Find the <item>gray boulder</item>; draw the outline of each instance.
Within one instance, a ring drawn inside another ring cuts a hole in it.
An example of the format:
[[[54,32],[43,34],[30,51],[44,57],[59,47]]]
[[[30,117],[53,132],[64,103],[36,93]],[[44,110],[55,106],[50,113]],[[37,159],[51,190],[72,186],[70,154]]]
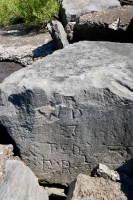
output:
[[[133,37],[132,39],[133,31],[133,21],[132,23],[133,15],[133,6],[123,6],[125,7],[120,7],[108,10],[101,11],[84,15],[80,17],[78,21],[73,28],[73,41],[90,40],[102,40],[128,42],[133,42]]]
[[[91,173],[92,169],[99,163],[105,164],[111,169],[115,169],[119,168],[120,171],[133,175],[131,162],[133,155],[133,84],[133,44],[129,44],[83,41],[72,45],[68,45],[63,49],[55,52],[51,55],[44,58],[38,61],[32,66],[20,70],[14,73],[4,80],[0,85],[0,121],[6,127],[8,132],[14,140],[20,151],[22,160],[30,167],[39,178],[40,182],[44,183],[47,182],[51,183],[70,184],[80,172],[87,173]]]
[[[54,42],[56,49],[62,49],[67,45],[69,44],[67,39],[67,35],[62,25],[59,21],[55,20],[56,21],[53,21],[47,25],[49,31]]]
[[[0,199],[3,200],[48,200],[48,198],[47,194],[44,189],[40,186],[39,185],[37,179],[31,170],[20,161],[14,160],[7,160],[6,163],[4,171],[4,177],[0,182]]]
[[[133,198],[132,189],[133,188],[126,185],[124,185],[120,183],[114,182],[110,180],[107,180],[103,178],[96,178],[81,174],[79,174],[75,182],[72,182],[69,188],[69,190],[68,195],[66,200],[103,200],[101,199],[110,200],[132,200]]]
[[[63,0],[61,3],[61,14],[63,21],[64,25],[66,26],[68,22],[72,21],[76,21],[80,16],[84,14],[93,12],[98,11],[109,9],[120,6],[120,2],[117,0],[110,0],[112,1],[106,0],[103,1],[99,0],[71,0],[73,1],[67,0]]]

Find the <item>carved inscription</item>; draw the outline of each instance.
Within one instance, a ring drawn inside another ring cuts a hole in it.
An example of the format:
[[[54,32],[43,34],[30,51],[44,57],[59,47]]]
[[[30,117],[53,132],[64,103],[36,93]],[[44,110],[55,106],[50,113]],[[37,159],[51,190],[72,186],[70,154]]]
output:
[[[44,170],[49,170],[53,168],[52,163],[51,161],[47,160],[45,160],[44,163],[43,167],[44,165]]]
[[[70,162],[65,160],[63,160],[62,163],[62,170],[63,174],[64,172],[68,173],[70,170]]]
[[[79,155],[80,153],[80,148],[78,146],[74,145],[73,148],[73,154],[75,155]]]

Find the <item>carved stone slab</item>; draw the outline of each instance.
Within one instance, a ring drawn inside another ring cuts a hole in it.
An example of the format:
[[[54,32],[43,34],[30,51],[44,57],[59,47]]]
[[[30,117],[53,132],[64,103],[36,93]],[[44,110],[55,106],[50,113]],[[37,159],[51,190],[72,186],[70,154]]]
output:
[[[0,120],[7,129],[9,134],[12,136],[20,150],[21,158],[36,174],[42,182],[66,184],[70,183],[80,172],[89,174],[98,163],[102,163],[113,169],[120,167],[120,170],[129,174],[133,173],[132,168],[133,146],[133,52],[133,45],[129,44],[83,41],[72,45],[68,45],[62,50],[57,51],[53,54],[42,59],[32,66],[20,70],[14,73],[6,79],[0,86]]]

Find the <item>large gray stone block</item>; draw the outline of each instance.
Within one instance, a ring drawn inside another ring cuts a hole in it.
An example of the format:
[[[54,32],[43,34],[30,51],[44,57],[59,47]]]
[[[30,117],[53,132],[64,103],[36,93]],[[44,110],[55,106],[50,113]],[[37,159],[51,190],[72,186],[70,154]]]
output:
[[[67,0],[63,0],[61,4],[61,15],[65,26],[68,22],[72,21],[76,21],[78,17],[79,17],[84,14],[97,11],[105,10],[120,6],[120,2],[117,0],[110,0],[112,1],[106,0],[102,0],[104,1],[98,0]]]
[[[100,162],[106,165],[112,169],[118,168],[122,171],[133,175],[132,166],[130,166],[133,155],[133,61],[133,44],[128,44],[85,41],[66,46],[63,50],[56,51],[50,56],[44,58],[33,65],[18,71],[9,76],[0,86],[0,120],[7,129],[8,133],[12,136],[20,150],[21,158],[36,174],[42,182],[69,184],[81,172],[86,173],[90,173],[95,166]]]
[[[20,161],[14,160],[7,160],[6,163],[4,171],[4,176],[2,180],[0,182],[0,199],[3,200],[48,200],[48,196],[45,190],[40,186],[39,185],[37,179],[31,170]]]
[[[96,12],[87,14],[80,17],[78,21],[73,28],[73,40],[75,41],[88,40],[98,41],[97,40],[115,41],[128,42],[133,42],[133,36],[132,38],[133,32],[133,6],[126,6],[122,7],[118,7],[113,9]],[[66,30],[68,26],[70,22],[69,22],[66,28]]]

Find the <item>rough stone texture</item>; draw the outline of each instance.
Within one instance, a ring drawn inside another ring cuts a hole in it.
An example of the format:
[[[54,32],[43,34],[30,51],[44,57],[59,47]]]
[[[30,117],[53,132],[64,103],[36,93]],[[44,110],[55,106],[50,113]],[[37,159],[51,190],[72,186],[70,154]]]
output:
[[[53,53],[54,49],[54,44],[49,33],[44,30],[40,30],[37,28],[30,28],[23,24],[17,24],[19,25],[14,25],[5,27],[0,29],[0,61],[12,61],[17,62],[24,66],[30,65],[31,64],[38,59],[39,59]]]
[[[55,184],[55,187],[50,187],[50,184],[49,187],[44,187],[44,188],[46,191],[48,195],[50,200],[66,200],[66,196],[64,192],[64,189],[58,188],[57,189]]]
[[[55,20],[56,21],[53,21],[47,25],[49,31],[51,35],[51,37],[52,37],[55,44],[56,49],[62,49],[67,45],[69,44],[67,39],[67,35],[65,31],[63,26],[62,25],[59,21]]]
[[[79,20],[74,27],[74,35],[73,37],[74,41],[87,40],[110,40],[130,42],[133,41],[132,34],[133,36],[133,6],[123,6],[125,7],[120,7],[104,11],[101,11],[84,15],[79,18]]]
[[[95,172],[94,176],[102,177],[106,179],[110,179],[114,181],[120,181],[120,176],[118,172],[113,170],[110,170],[107,166],[100,163],[99,163],[95,170]]]
[[[3,174],[3,168],[5,164],[5,161],[11,157],[13,156],[13,146],[11,145],[0,145],[0,180],[2,178]]]
[[[67,0],[63,0],[61,4],[61,13],[64,24],[64,25],[68,25],[66,24],[71,21],[76,21],[78,18],[79,17],[84,14],[96,11],[99,11],[109,9],[120,6],[120,2],[117,0],[110,0],[112,1],[106,0],[102,0],[104,1],[98,0],[71,0],[73,1]]]
[[[101,178],[95,178],[87,176],[88,175],[79,174],[76,181],[74,182],[70,185],[68,195],[66,200],[107,200],[132,200],[133,198],[132,187],[130,187],[126,185],[114,182],[110,180],[108,180]]]
[[[20,161],[14,160],[7,160],[6,163],[4,171],[4,177],[0,182],[0,199],[3,200],[44,200],[48,200],[48,197],[46,191],[40,186],[39,185],[37,179],[31,170]]]
[[[128,174],[120,173],[116,172],[118,171],[111,170],[105,165],[104,165],[100,163],[99,163],[97,167],[95,168],[94,169],[92,173],[92,176],[97,177],[102,177],[106,179],[111,179],[109,180],[117,181],[133,186],[133,179],[132,177],[127,175]]]
[[[70,22],[66,25],[65,30],[70,41],[70,43],[73,39],[73,30],[76,23],[77,22]]]
[[[133,45],[129,44],[83,41],[72,45],[68,45],[63,49],[55,52],[51,55],[44,58],[38,61],[32,66],[20,70],[14,73],[4,80],[0,87],[0,121],[6,127],[8,132],[14,139],[20,151],[22,159],[38,176],[41,182],[68,184],[81,172],[90,173],[95,166],[99,163],[105,164],[112,169],[120,168],[118,170],[133,175],[133,158],[133,100]]]
[[[3,177],[3,171],[6,161],[9,159],[19,160],[19,159],[16,155],[15,157],[13,151],[13,147],[10,143],[10,145],[1,145],[0,143],[0,181]]]

